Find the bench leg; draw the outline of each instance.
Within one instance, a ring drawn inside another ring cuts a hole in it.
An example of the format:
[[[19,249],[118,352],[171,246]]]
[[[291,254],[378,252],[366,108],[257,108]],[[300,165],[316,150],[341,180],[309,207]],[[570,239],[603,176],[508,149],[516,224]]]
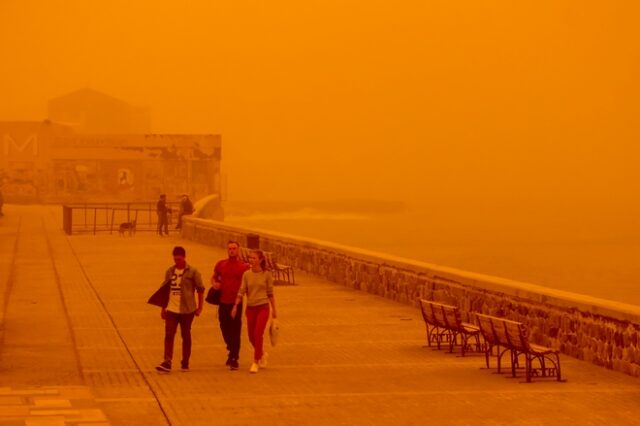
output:
[[[512,378],[516,378],[516,370],[519,366],[519,355],[520,355],[517,351],[513,350],[510,350],[511,356],[511,362]],[[526,354],[525,353],[525,358],[526,358]],[[526,359],[525,360],[525,365],[526,363]]]
[[[468,336],[464,333],[462,333],[460,334],[461,340],[461,356],[463,357],[465,356],[466,348],[468,340]]]
[[[560,365],[559,354],[555,354],[556,360],[556,371],[557,381],[563,381],[561,377],[561,372]]]
[[[497,373],[500,374],[501,374],[501,360],[503,356],[508,349],[505,349],[501,351],[499,346],[496,347],[498,348],[497,355]]]
[[[454,332],[451,332],[451,337],[449,345],[449,353],[453,353],[453,349],[456,343],[457,343],[457,339],[458,333]],[[462,335],[461,336],[461,340],[463,340]]]
[[[490,367],[489,359],[492,352],[493,348],[490,344],[487,343],[486,345],[485,352],[485,361],[487,369],[491,368]]]

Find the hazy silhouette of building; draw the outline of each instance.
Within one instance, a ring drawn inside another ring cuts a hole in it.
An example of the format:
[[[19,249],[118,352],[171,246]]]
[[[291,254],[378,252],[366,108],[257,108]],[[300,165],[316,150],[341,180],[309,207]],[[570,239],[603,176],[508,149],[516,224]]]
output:
[[[166,193],[168,197],[178,199],[181,194],[188,194],[194,199],[214,195],[220,196],[220,165],[221,135],[196,135],[152,134],[149,130],[149,109],[134,107],[124,101],[91,89],[81,89],[48,101],[49,119],[42,121],[0,122],[0,179],[5,197],[10,202],[84,202],[141,201],[156,200],[159,193]]]
[[[220,195],[221,135],[129,134],[89,134],[77,133],[70,127],[46,120],[25,122],[0,122],[0,180],[6,202],[90,202],[143,201],[156,200],[159,193],[166,193],[169,198],[177,200],[181,194],[188,194],[195,200],[205,196]]]
[[[141,134],[150,132],[150,109],[143,107],[135,107],[124,101],[92,89],[85,88],[51,99],[48,103],[48,114],[49,120],[72,127],[76,133],[103,134]]]

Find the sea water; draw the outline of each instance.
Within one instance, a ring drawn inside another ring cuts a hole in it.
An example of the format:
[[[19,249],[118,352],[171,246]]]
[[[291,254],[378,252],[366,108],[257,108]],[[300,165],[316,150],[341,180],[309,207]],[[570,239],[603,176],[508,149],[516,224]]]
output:
[[[243,214],[229,214],[225,220],[229,223],[266,229],[333,242],[469,271],[486,274],[626,303],[640,305],[640,228],[638,220],[640,209],[626,205],[606,206],[584,203],[580,205],[546,204],[541,207],[535,203],[511,205],[473,202],[409,203],[404,208],[393,212],[327,210],[304,206],[286,211],[270,212],[255,211]]]

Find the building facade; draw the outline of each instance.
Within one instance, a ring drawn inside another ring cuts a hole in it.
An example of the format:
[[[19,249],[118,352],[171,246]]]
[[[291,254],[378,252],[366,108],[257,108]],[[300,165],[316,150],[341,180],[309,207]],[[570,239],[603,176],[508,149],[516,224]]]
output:
[[[6,202],[49,202],[53,203],[124,202],[148,201],[157,200],[159,194],[164,193],[170,198],[186,194],[195,199],[214,194],[220,195],[220,175],[221,139],[219,135],[121,134],[88,134],[76,132],[72,127],[46,120],[42,122],[0,122],[0,179]]]

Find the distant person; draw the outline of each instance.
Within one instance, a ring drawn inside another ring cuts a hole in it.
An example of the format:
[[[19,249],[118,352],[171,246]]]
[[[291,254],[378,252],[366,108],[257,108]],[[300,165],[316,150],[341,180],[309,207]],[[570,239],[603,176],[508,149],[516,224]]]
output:
[[[183,194],[180,204],[180,209],[178,221],[177,226],[176,224],[176,229],[181,229],[182,225],[182,217],[185,215],[190,215],[193,213],[194,209],[193,205],[187,194]]]
[[[158,220],[157,231],[160,236],[164,234],[168,235],[168,215],[170,211],[166,203],[166,194],[161,194],[158,202],[157,203],[157,212]]]
[[[0,186],[0,217],[4,215],[2,211],[4,201],[3,196],[2,189]]]
[[[243,274],[241,286],[231,312],[231,317],[235,319],[238,314],[238,307],[241,303],[244,296],[247,296],[246,305],[247,329],[250,341],[254,349],[254,360],[250,368],[249,373],[257,373],[260,367],[265,367],[267,363],[267,355],[263,349],[264,334],[269,318],[270,310],[272,318],[276,319],[276,309],[273,288],[273,278],[270,271],[266,270],[266,261],[262,250],[253,250],[249,256],[250,269]]]
[[[235,241],[229,241],[227,245],[228,254],[228,258],[218,261],[215,266],[211,279],[211,283],[214,288],[221,291],[220,303],[218,309],[218,319],[223,338],[225,342],[228,353],[226,364],[232,370],[237,370],[239,367],[239,355],[241,339],[242,320],[241,315],[231,316],[232,311],[240,289],[243,275],[250,267],[248,264],[240,260],[238,256],[239,247],[239,243]],[[242,303],[239,303],[237,308],[242,313]]]
[[[186,252],[183,247],[177,246],[172,251],[174,263],[166,272],[164,284],[152,297],[149,302],[161,306],[161,317],[165,322],[164,359],[156,368],[159,372],[171,372],[175,335],[179,324],[182,340],[182,353],[181,368],[184,372],[189,370],[189,362],[191,354],[191,326],[195,316],[199,316],[203,309],[204,289],[200,272],[194,267],[186,263]]]

